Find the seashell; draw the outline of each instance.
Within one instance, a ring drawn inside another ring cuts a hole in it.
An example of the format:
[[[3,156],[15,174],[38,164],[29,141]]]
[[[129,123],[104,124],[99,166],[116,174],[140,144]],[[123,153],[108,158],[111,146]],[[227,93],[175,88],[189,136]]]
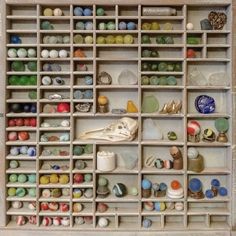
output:
[[[75,107],[77,111],[82,112],[89,112],[90,109],[92,105],[91,103],[78,103]]]
[[[59,124],[63,127],[69,127],[70,125],[70,124],[69,120],[64,120]]]
[[[97,81],[99,85],[110,85],[112,82],[112,78],[110,74],[106,72],[105,73],[104,71],[100,73],[98,77],[98,81]]]
[[[40,141],[43,142],[48,142],[49,140],[47,136],[46,135],[42,135],[40,138]]]

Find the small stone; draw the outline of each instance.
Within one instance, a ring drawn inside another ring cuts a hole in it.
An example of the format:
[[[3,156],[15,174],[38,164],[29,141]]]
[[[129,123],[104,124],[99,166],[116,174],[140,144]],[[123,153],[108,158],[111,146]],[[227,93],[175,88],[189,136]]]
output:
[[[191,23],[187,23],[186,28],[188,30],[193,30],[194,29],[194,25]]]
[[[202,95],[198,96],[195,100],[195,106],[196,110],[200,113],[205,114],[213,113],[215,110],[215,102],[214,98],[207,95]]]
[[[200,21],[201,29],[202,30],[212,30],[213,28],[209,20],[208,19],[204,19]]]
[[[142,223],[143,227],[146,228],[150,228],[152,224],[152,221],[149,219],[144,219]]]
[[[75,168],[79,170],[81,170],[85,168],[86,166],[86,162],[85,162],[82,160],[76,160],[75,164]]]
[[[40,138],[40,141],[43,142],[48,142],[49,140],[47,136],[46,135],[42,135]]]
[[[177,140],[177,136],[175,132],[171,131],[169,132],[168,132],[167,136],[170,141],[172,141]]]
[[[130,113],[137,113],[138,111],[137,107],[136,106],[133,102],[134,101],[129,100],[127,103],[127,112]]]
[[[70,137],[69,133],[64,133],[66,134],[62,134],[60,137],[60,141],[64,142],[63,141],[65,142],[70,140]]]
[[[195,86],[203,86],[207,85],[208,82],[207,81],[206,77],[199,71],[197,67],[195,67],[191,69],[188,76],[189,80],[189,84]]]
[[[120,74],[118,78],[118,83],[121,85],[133,85],[137,84],[138,80],[137,76],[131,71],[127,69],[123,70]]]
[[[92,198],[93,196],[93,189],[89,188],[84,191],[84,196],[87,198]]]
[[[149,96],[144,96],[142,103],[142,113],[153,113],[158,111],[159,107],[159,103],[155,96],[153,95],[147,95]]]
[[[173,25],[170,23],[165,23],[163,27],[163,30],[173,30]]]

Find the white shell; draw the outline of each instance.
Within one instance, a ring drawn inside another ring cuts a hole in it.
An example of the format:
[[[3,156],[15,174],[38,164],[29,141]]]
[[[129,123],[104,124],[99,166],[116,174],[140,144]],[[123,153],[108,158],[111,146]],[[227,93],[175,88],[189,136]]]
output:
[[[56,8],[56,10],[55,8],[53,12],[54,16],[62,16],[63,13],[61,9],[60,8]]]
[[[51,78],[48,76],[44,76],[42,79],[42,84],[45,85],[50,85],[52,82]]]
[[[49,51],[46,49],[45,49],[41,51],[41,54],[42,58],[48,58],[49,56]]]
[[[66,58],[67,56],[67,51],[65,50],[60,50],[59,53],[59,57],[62,58]]]
[[[70,125],[70,121],[68,120],[63,120],[60,125],[63,127],[69,127]]]
[[[194,29],[194,25],[191,23],[187,23],[186,28],[188,30],[193,30]]]
[[[101,217],[98,222],[98,224],[100,227],[104,227],[103,228],[108,226],[108,222],[109,223],[107,218],[103,217]]]
[[[57,51],[53,49],[54,50],[50,50],[49,56],[51,57],[49,58],[57,58],[59,54],[58,51]]]

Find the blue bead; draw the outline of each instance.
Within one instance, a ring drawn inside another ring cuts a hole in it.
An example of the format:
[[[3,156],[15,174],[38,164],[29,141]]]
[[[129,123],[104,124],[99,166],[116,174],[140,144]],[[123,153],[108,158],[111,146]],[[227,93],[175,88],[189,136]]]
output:
[[[27,152],[28,156],[32,156],[30,157],[36,156],[36,149],[33,147],[29,147],[28,151]]]
[[[93,91],[91,90],[85,90],[84,93],[84,98],[87,99],[92,99],[93,97]]]
[[[88,30],[92,30],[93,28],[93,23],[91,21],[87,21],[85,24],[85,29]]]
[[[133,22],[129,22],[127,25],[127,29],[130,30],[135,30],[136,28],[136,24]]]
[[[126,24],[125,22],[121,21],[119,24],[119,30],[126,30],[127,25]]]
[[[213,113],[215,110],[215,102],[214,98],[211,97],[207,95],[202,95],[198,96],[195,100],[195,106],[196,110],[200,113],[205,114]]]
[[[222,196],[227,196],[228,192],[228,190],[224,187],[220,187],[218,191],[219,195]]]
[[[160,183],[160,187],[159,185],[160,191],[167,190],[167,185],[164,183]]]
[[[22,146],[20,149],[20,153],[24,155],[26,155],[28,150],[28,147],[26,146]]]
[[[30,104],[24,104],[24,107],[23,108],[24,112],[30,112],[31,107]]]
[[[152,223],[153,222],[149,219],[144,219],[142,224],[143,224],[144,229],[145,228],[147,228],[151,227]]]
[[[200,180],[196,178],[194,178],[189,181],[189,186],[188,186],[191,191],[193,192],[197,192],[201,191],[202,187],[202,184]]]
[[[92,10],[88,8],[85,8],[83,12],[83,15],[86,16],[91,16],[92,14]]]
[[[37,109],[35,104],[32,104],[30,110],[30,112],[35,113],[37,112]]]
[[[149,189],[153,186],[152,185],[151,181],[147,179],[143,179],[142,182],[142,188],[145,189]]]
[[[19,149],[18,147],[11,147],[10,152],[11,155],[15,156],[19,155],[20,150]]]
[[[212,179],[211,184],[211,185],[215,187],[219,187],[220,185],[220,181],[217,179]]]
[[[206,190],[205,195],[206,197],[211,199],[212,198],[214,197],[214,193],[211,189],[207,189],[209,190]]]
[[[53,165],[52,168],[54,170],[59,170],[60,168],[60,166],[58,165]]]
[[[77,16],[83,16],[83,9],[80,7],[75,7],[74,10],[74,15]]]

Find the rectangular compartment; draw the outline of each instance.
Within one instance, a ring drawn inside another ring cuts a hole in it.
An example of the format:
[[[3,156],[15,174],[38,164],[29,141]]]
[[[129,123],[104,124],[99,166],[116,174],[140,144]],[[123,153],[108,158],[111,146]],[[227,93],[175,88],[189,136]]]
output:
[[[143,60],[141,64],[141,71],[144,72],[153,72],[166,73],[170,72],[171,73],[178,72],[178,73],[183,71],[183,65],[182,61],[175,60],[167,61],[163,61],[165,60],[158,62],[160,61],[145,61]]]
[[[204,56],[203,51],[203,47],[188,47],[186,53],[186,57],[190,59],[201,58],[205,57]]]
[[[52,58],[51,60],[45,61],[40,61],[40,65],[41,69],[40,67],[41,72],[48,74],[50,74],[51,71],[52,73],[52,74],[56,72],[58,73],[69,72],[71,66],[69,61],[54,61]],[[49,64],[49,70],[47,65],[47,64]],[[53,65],[53,69],[52,67]]]
[[[175,47],[177,48],[172,47],[170,48],[162,47],[152,48],[154,47],[149,48],[143,47],[142,50],[142,57],[146,59],[148,57],[144,57],[145,53],[144,55],[145,51],[143,50],[148,50],[153,52],[157,52],[158,53],[158,57],[149,57],[150,60],[154,59],[152,60],[159,59],[157,60],[164,58],[162,59],[169,58],[179,58],[179,59],[183,58],[183,48],[181,47]]]
[[[226,115],[228,110],[229,112],[228,96],[228,92],[220,91],[207,91],[201,90],[201,92],[197,91],[194,91],[188,92],[188,113],[199,114],[195,107],[195,99],[199,96],[201,96],[204,92],[204,94],[213,98],[214,98],[215,102],[215,106],[216,106],[215,110],[212,114],[226,113]],[[204,114],[203,115],[204,117]]]
[[[180,215],[165,215],[164,220],[165,221],[164,226],[165,229],[179,228],[183,228],[184,226],[184,217]]]
[[[199,228],[206,228],[208,227],[207,222],[206,215],[202,214],[197,214],[195,215],[188,215],[188,223],[187,225],[189,229],[194,229],[199,230]]]
[[[116,165],[116,169],[111,172],[115,172],[119,173],[119,171],[126,172],[133,171],[137,171],[138,167],[138,148],[137,146],[125,145],[120,146],[114,145],[101,145],[97,146],[97,152],[105,151],[108,152],[114,152],[115,154]],[[126,161],[126,157],[128,160],[128,155],[130,155],[130,162]],[[135,159],[136,156],[136,161]]]
[[[172,29],[168,29],[171,31],[172,30],[183,30],[183,20],[181,19],[182,20],[176,19],[177,20],[172,20],[170,16],[170,19],[166,20],[162,20],[158,19],[159,20],[155,20],[151,19],[153,20],[143,19],[141,21],[141,25],[145,24],[143,23],[148,23],[157,22],[160,26],[160,30],[169,30],[165,28],[167,23],[172,25]],[[143,31],[143,28],[142,29]],[[144,31],[145,33],[145,30]]]
[[[129,16],[129,17],[134,16],[138,16],[138,6],[132,5],[131,6],[127,5],[123,6],[125,5],[118,5],[118,16],[122,17]]]
[[[118,61],[114,62],[107,60],[109,61],[103,62],[97,62],[97,79],[99,75],[99,74],[104,71],[110,74],[112,78],[112,83],[114,84],[118,84],[118,78],[121,72],[125,70],[129,70],[135,74],[137,77],[138,73],[138,67],[137,62],[126,61],[125,63],[121,61]]]
[[[87,74],[89,75],[74,75],[74,83],[73,81],[74,86],[84,86],[88,87],[87,86],[92,88],[92,87],[94,83],[93,75],[91,74]]]
[[[102,18],[108,16],[113,16],[113,18],[116,14],[116,6],[114,5],[96,5],[96,10],[99,8],[103,8],[105,12],[104,16],[98,16],[96,17],[100,17]]]
[[[62,17],[65,16],[70,16],[70,6],[62,5],[57,5],[56,7],[60,9],[61,9],[62,13]],[[44,10],[48,8],[52,9],[54,12],[55,6],[53,5],[40,5],[40,15],[43,16],[44,16]],[[54,16],[54,13],[53,14]]]
[[[211,48],[213,47],[208,47],[207,50],[207,58],[215,58],[230,59],[230,53],[228,49],[223,47]]]
[[[12,19],[8,20],[9,23],[7,29],[16,30],[35,30],[37,26],[37,21],[32,19],[28,20],[30,19]]]
[[[37,9],[36,6],[32,5],[23,5],[25,6],[17,5],[12,5],[7,7],[7,14],[11,16],[26,16],[24,15],[31,16],[36,16]]]
[[[40,173],[47,173],[54,172],[61,173],[65,172],[63,173],[68,173],[69,171],[69,167],[70,165],[69,160],[43,160],[45,161],[40,161],[39,164],[39,169]],[[54,167],[55,165],[61,168],[58,169],[53,169],[53,165]],[[48,167],[48,166],[52,167],[48,170],[46,167]]]
[[[82,61],[84,62],[80,61],[76,62],[75,60],[74,65],[73,71],[76,72],[80,72],[78,73],[83,72],[81,73],[88,72],[92,72],[94,70],[93,61]]]
[[[72,206],[73,210],[72,211],[73,216],[82,216],[88,214],[92,214],[93,210],[93,203],[89,202],[74,202]],[[80,209],[80,206],[77,205],[81,204],[82,208],[82,210],[80,211],[77,210]]]
[[[194,30],[199,30],[201,29],[200,22],[203,19],[208,18],[208,14],[212,11],[225,13],[229,18],[230,16],[230,8],[227,4],[219,6],[187,6],[187,22],[189,22],[193,23],[194,27]],[[228,20],[226,24],[223,29],[224,30],[230,30],[230,23]]]
[[[107,47],[107,45],[116,45],[116,36],[122,36],[123,38],[123,42],[118,44],[124,45],[126,47],[130,46],[128,45],[138,44],[139,40],[138,38],[138,34],[135,32],[129,31],[129,35],[131,35],[133,40],[131,41],[130,39],[129,41],[127,40],[125,44],[124,39],[124,37],[128,34],[126,33],[121,33],[117,30],[118,31],[112,31],[112,34],[108,32],[110,31],[108,29],[106,33],[106,34],[98,32],[96,34],[96,46],[101,47]],[[103,37],[104,39],[102,43],[100,42],[102,41],[98,41],[98,37]],[[112,40],[107,36],[112,35],[114,37]],[[122,42],[120,41],[118,40],[118,42]],[[104,41],[105,39],[105,43]]]
[[[161,215],[154,215],[156,216],[150,215],[144,215],[146,216],[142,216],[142,222],[146,219],[152,220],[151,221],[152,223],[150,228],[144,228],[142,224],[142,230],[144,230],[149,231],[150,229],[153,230],[161,230],[162,228]]]
[[[198,214],[217,214],[217,213],[224,214],[230,214],[230,208],[229,203],[225,202],[213,202],[209,204],[210,203],[192,202],[190,203],[188,203],[188,213],[193,215]]]
[[[183,122],[181,118],[170,118],[172,117],[158,118],[153,117],[151,118],[154,122],[154,123],[158,130],[160,130],[162,133],[163,139],[160,140],[152,139],[147,140],[143,138],[143,134],[142,136],[142,140],[148,143],[148,142],[152,143],[154,142],[162,144],[162,143],[165,144],[171,143],[172,142],[167,139],[167,134],[170,130],[173,131],[178,135],[178,142],[183,142],[184,137],[183,128]],[[144,129],[144,120],[147,119],[145,120],[150,119],[145,117],[142,121],[142,133]],[[173,121],[175,125],[174,128],[172,127],[171,126],[172,123],[173,125]]]
[[[33,45],[37,43],[37,34],[35,33],[18,33],[17,35],[20,37],[21,41],[22,44],[31,44]],[[15,35],[15,33],[10,33],[6,36],[7,40],[6,40],[8,44],[12,44],[10,40],[11,36]],[[14,44],[14,48],[15,46],[16,45],[18,46],[16,47],[21,47],[22,45],[20,44]]]
[[[105,216],[97,216],[96,219],[96,228],[97,230],[100,229],[102,230],[104,228],[100,226],[98,222],[99,222],[99,219],[103,217],[107,219],[108,221],[108,226],[107,224],[106,229],[115,229],[116,227],[115,216],[109,216],[103,215]]]
[[[228,215],[223,215],[219,214],[221,215],[211,215],[210,218],[210,227],[216,229],[223,229],[230,228],[231,222],[230,224],[230,219]]]
[[[56,159],[63,160],[69,158],[70,153],[70,149],[69,145],[62,145],[64,144],[49,146],[51,145],[45,145],[40,144],[39,151],[39,158],[41,159],[48,158],[46,159],[51,158],[52,160]]]
[[[212,44],[230,44],[230,34],[228,33],[215,33],[207,32],[207,44],[211,45]]]
[[[45,19],[41,19],[40,22],[40,29],[44,31],[48,31],[50,34],[54,32],[52,31],[63,30],[69,30],[70,28],[70,20],[56,19],[58,20],[52,19],[48,20],[49,21],[53,28],[48,30],[47,29],[43,29],[42,27],[42,23],[46,21],[48,21]]]
[[[107,30],[105,31],[109,32],[111,30],[106,27],[108,27],[108,22],[109,24],[114,23],[112,24],[114,27],[114,29],[110,29],[113,30],[117,30],[117,24],[116,26],[115,16],[114,19],[109,19],[111,18],[107,19],[97,19],[96,22],[96,30]],[[103,24],[104,22],[105,24],[105,25]]]
[[[38,43],[42,44],[47,44],[47,48],[50,47],[57,47],[57,44],[68,44],[72,43],[69,41],[73,41],[73,37],[71,40],[70,35],[71,34],[61,33],[55,33],[53,32],[53,35],[51,33],[52,31],[48,31],[50,32],[41,33],[40,42]],[[54,38],[51,37],[54,36],[59,38],[59,40]],[[62,40],[61,42],[61,38],[62,36]],[[45,45],[41,45],[43,46]]]
[[[139,49],[130,47],[131,48],[126,48],[108,47],[109,48],[103,47],[105,48],[97,48],[97,53],[96,57],[99,59],[114,60],[115,58],[118,62],[120,58],[121,59],[128,59],[126,60],[132,59],[136,59],[137,61],[138,55],[138,50]]]
[[[136,216],[119,216],[118,219],[118,227],[122,228],[123,229],[135,229],[139,228],[139,219],[138,215]]]
[[[50,79],[51,79],[50,84],[51,85],[45,85],[42,83],[42,79],[46,76],[48,75],[42,75],[41,74],[39,83],[41,83],[41,88],[40,86],[41,91],[45,89],[45,90],[50,89],[54,89],[55,86],[57,90],[65,89],[64,88],[64,86],[69,86],[71,82],[70,80],[70,76],[68,75],[63,75],[63,74],[59,76],[56,75],[49,75]],[[56,81],[56,79],[60,76],[62,83],[60,86]],[[50,72],[47,73],[50,74]],[[49,86],[51,87],[48,87]]]
[[[10,168],[10,165],[7,165],[7,173],[35,173],[36,171],[36,167],[35,158],[24,155],[19,155],[18,158],[16,156],[15,159],[18,159],[19,165],[16,169]],[[10,164],[10,159],[9,162],[8,160],[9,164]],[[21,160],[22,159],[24,160]]]
[[[94,218],[93,214],[90,214],[87,216],[82,216],[83,220],[83,222],[82,219],[81,220],[80,216],[74,216],[73,219],[73,227],[77,229],[84,230],[90,230],[94,228],[93,223],[94,225],[95,217]],[[87,219],[86,223],[85,221],[85,217],[89,217],[90,219],[91,217],[91,221],[90,222],[88,218]],[[81,223],[82,220],[83,223]]]

